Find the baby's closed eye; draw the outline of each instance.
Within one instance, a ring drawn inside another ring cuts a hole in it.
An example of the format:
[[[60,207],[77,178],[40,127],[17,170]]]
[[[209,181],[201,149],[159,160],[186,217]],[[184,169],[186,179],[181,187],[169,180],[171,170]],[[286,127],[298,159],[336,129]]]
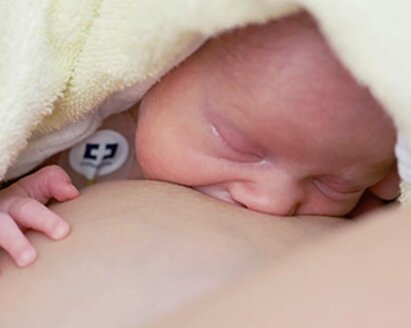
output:
[[[340,184],[335,181],[331,181],[326,178],[325,179],[319,178],[313,178],[312,181],[314,185],[317,189],[319,191],[324,195],[332,200],[337,201],[346,201],[355,198],[359,198],[366,188],[364,187],[356,186],[345,184]]]
[[[245,156],[246,160],[252,162],[257,162],[261,161],[263,157],[262,153],[258,151],[257,147],[245,136],[238,132],[233,129],[226,127],[218,127],[214,126],[216,136],[220,139],[222,143],[232,151]]]

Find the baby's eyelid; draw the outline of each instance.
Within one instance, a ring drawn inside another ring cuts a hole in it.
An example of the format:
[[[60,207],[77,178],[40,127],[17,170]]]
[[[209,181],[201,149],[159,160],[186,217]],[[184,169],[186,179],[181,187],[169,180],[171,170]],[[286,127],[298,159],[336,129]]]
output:
[[[262,159],[262,155],[257,153],[258,152],[253,152],[249,150],[241,149],[231,142],[225,137],[215,125],[212,125],[212,130],[214,135],[220,139],[224,144],[224,145],[228,147],[232,150],[236,152],[246,156],[251,157],[251,160],[256,161],[261,161]]]

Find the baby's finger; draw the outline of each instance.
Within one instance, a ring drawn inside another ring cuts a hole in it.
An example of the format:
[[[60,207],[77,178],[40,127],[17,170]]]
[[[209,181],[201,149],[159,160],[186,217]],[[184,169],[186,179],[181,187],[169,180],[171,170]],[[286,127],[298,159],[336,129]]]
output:
[[[27,266],[34,262],[37,256],[37,252],[36,251],[21,231],[15,221],[6,213],[0,211],[0,247],[4,249],[13,259],[18,266],[23,267]]]
[[[42,232],[52,239],[56,240],[64,238],[70,232],[70,228],[67,222],[65,221],[56,214],[50,210],[44,205],[30,198],[23,198],[15,197],[9,207],[8,212],[13,219],[19,224],[24,227],[33,229]]]
[[[19,180],[16,184],[17,187],[21,187],[25,194],[19,194],[15,196],[27,196],[35,199],[43,203],[45,203],[52,198],[62,201],[72,199],[78,196],[79,192],[75,186],[71,183],[71,179],[61,167],[54,165],[47,166],[32,174]]]

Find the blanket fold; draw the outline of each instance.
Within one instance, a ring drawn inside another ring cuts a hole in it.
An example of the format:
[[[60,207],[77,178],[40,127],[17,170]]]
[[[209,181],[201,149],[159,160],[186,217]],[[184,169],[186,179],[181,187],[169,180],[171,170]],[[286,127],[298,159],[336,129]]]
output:
[[[262,23],[305,9],[313,15],[339,58],[359,81],[367,86],[392,116],[405,137],[411,145],[411,113],[407,110],[411,103],[411,38],[411,3],[406,0],[365,0],[361,1],[315,0],[290,1],[286,0],[31,0],[3,0],[0,5],[0,136],[0,179],[9,178],[25,173],[50,155],[72,145],[94,131],[106,116],[126,109],[140,98],[158,79],[192,52],[208,38],[225,30],[253,23]],[[411,193],[406,186],[403,194]]]

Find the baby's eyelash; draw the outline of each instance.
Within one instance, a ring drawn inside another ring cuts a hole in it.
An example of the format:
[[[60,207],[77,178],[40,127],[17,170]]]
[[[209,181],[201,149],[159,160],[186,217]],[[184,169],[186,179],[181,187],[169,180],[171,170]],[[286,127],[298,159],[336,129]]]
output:
[[[323,194],[327,197],[335,201],[343,201],[357,196],[361,193],[365,190],[345,190],[347,191],[338,190],[324,183],[319,180],[314,178],[312,181],[316,188]]]

